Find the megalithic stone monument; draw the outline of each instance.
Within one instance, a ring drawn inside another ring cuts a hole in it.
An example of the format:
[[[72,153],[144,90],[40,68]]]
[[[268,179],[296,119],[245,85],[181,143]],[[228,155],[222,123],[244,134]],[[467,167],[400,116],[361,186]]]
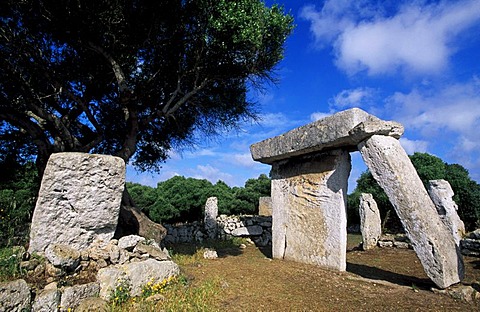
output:
[[[295,129],[276,137],[251,145],[251,153],[254,160],[272,165],[272,231],[273,257],[320,265],[324,267],[340,270],[346,270],[346,202],[347,182],[350,169],[350,160],[348,152],[360,150],[374,176],[389,196],[424,267],[426,273],[439,287],[444,288],[460,281],[463,277],[463,261],[451,233],[440,219],[422,183],[417,183],[418,175],[398,141],[403,132],[403,126],[396,122],[384,121],[357,108],[344,111]],[[396,154],[402,155],[398,161]]]

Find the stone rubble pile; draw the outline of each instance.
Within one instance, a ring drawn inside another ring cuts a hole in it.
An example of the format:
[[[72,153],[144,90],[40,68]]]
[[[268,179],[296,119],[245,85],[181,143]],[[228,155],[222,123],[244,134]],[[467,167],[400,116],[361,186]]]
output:
[[[463,255],[469,256],[480,257],[480,229],[476,229],[476,230],[467,234],[460,242],[460,248]]]
[[[413,249],[409,239],[406,234],[382,234],[379,239],[377,243],[378,247],[383,248],[392,248],[409,249]]]
[[[171,261],[167,249],[161,249],[155,241],[134,235],[122,237],[118,240],[113,239],[108,242],[97,241],[88,248],[81,251],[66,245],[58,244],[52,244],[47,247],[43,258],[31,256],[24,250],[18,249],[18,256],[26,259],[20,263],[20,267],[27,272],[29,277],[39,280],[45,280],[48,284],[42,289],[31,288],[23,279],[0,284],[0,311],[20,311],[24,309],[34,311],[57,311],[58,306],[60,311],[66,311],[70,308],[79,311],[78,306],[86,299],[106,304],[113,290],[122,282],[131,285],[130,295],[135,296],[140,295],[142,288],[149,282],[159,282],[179,274],[179,266]],[[87,283],[70,286],[65,286],[77,280],[88,279],[88,276],[95,276],[94,280]]]
[[[248,215],[240,216],[235,216],[219,215],[216,219],[217,229],[215,239],[227,239],[235,237],[241,237],[250,238],[257,246],[262,247],[271,245],[272,239],[272,216],[252,216]],[[163,224],[167,230],[167,234],[165,238],[164,242],[168,244],[198,242],[202,242],[208,238],[213,238],[208,234],[212,233],[211,223],[207,230],[203,224],[199,222],[194,222],[190,223],[174,225]]]

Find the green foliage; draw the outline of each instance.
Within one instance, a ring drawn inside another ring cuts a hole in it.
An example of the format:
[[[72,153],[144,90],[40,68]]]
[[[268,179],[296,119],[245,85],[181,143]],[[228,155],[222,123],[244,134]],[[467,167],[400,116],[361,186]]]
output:
[[[129,301],[131,297],[130,290],[131,292],[131,286],[128,280],[120,279],[122,280],[118,280],[115,289],[112,289],[110,295],[109,300],[112,305],[121,305]]]
[[[266,175],[262,174],[256,179],[251,179],[247,180],[244,187],[236,187],[230,188],[225,182],[219,181],[214,185],[208,181],[180,176],[176,176],[166,181],[158,183],[156,188],[153,188],[133,183],[127,183],[127,188],[135,204],[147,214],[153,221],[170,223],[199,221],[203,219],[203,214],[204,208],[207,198],[214,196],[218,198],[219,214],[253,214],[258,212],[258,205],[259,197],[266,196],[270,196],[270,180]]]
[[[20,248],[10,247],[5,248],[0,248],[0,282],[17,279],[25,275],[25,272],[20,269],[21,256],[22,257]]]
[[[293,28],[293,18],[278,6],[266,7],[265,2],[258,0],[239,0],[154,1],[136,0],[116,1],[106,0],[84,1],[52,0],[2,0],[0,4],[0,58],[1,62],[0,81],[0,148],[11,151],[18,150],[27,156],[35,156],[41,171],[51,153],[75,151],[117,155],[141,169],[152,170],[158,169],[172,147],[190,144],[199,131],[211,135],[223,130],[233,128],[244,119],[255,117],[255,106],[246,97],[249,88],[258,86],[264,81],[274,81],[275,66],[283,57],[283,44]]]
[[[26,234],[34,209],[39,187],[39,181],[36,169],[33,163],[27,163],[22,165],[6,160],[0,163],[0,171],[5,173],[0,180],[0,246],[3,245],[9,246],[23,244],[26,240]]]
[[[415,153],[409,156],[417,172],[425,187],[428,187],[428,180],[443,179],[449,182],[455,194],[454,199],[458,207],[458,212],[460,217],[465,224],[466,230],[473,230],[479,225],[480,215],[480,185],[470,178],[467,170],[459,164],[447,164],[437,157],[426,153]],[[384,191],[378,185],[371,174],[366,170],[357,181],[357,186],[354,192],[348,196],[348,203],[347,208],[349,212],[359,208],[359,193],[371,193],[376,201],[380,211],[383,223],[387,230],[398,231],[401,226],[400,222]],[[352,220],[353,223],[358,223],[359,221]]]

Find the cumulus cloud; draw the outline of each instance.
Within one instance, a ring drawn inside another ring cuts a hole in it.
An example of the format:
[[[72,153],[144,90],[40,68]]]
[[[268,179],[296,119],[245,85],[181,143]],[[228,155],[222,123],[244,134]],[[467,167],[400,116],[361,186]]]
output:
[[[374,7],[365,1],[347,0],[327,0],[321,9],[317,9],[311,6],[305,6],[299,15],[311,23],[311,30],[319,47],[331,44],[334,48],[337,66],[351,74],[365,70],[371,75],[392,73],[400,69],[410,72],[422,74],[437,73],[447,67],[449,58],[455,51],[454,39],[461,33],[480,22],[480,0],[467,0],[451,2],[443,1],[431,4],[417,1],[412,2],[406,1],[402,2],[395,8],[394,14],[380,5]]]
[[[423,153],[427,152],[428,142],[423,140],[411,140],[403,137],[399,140],[401,145],[407,153],[407,154],[411,155],[415,153],[415,152],[419,152]]]
[[[215,183],[219,180],[221,180],[228,184],[233,184],[234,180],[234,178],[231,174],[223,172],[219,169],[214,167],[209,164],[205,165],[198,165],[196,168],[196,174],[192,177],[199,179],[205,179],[211,182],[211,183]]]
[[[374,97],[375,90],[371,88],[358,88],[354,89],[343,90],[332,98],[329,102],[331,108],[338,110],[342,110],[347,108],[358,107],[364,107],[370,104]]]
[[[312,121],[316,121],[322,119],[331,115],[330,113],[316,112],[315,112],[310,115],[310,120]]]

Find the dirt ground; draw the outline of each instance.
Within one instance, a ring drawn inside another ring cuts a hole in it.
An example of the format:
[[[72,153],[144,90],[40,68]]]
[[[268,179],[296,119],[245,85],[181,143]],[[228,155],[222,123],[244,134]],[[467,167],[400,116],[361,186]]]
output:
[[[356,250],[356,242],[350,240],[347,255],[347,272],[330,271],[315,266],[287,261],[271,259],[271,249],[260,249],[250,244],[246,249],[233,248],[218,249],[219,258],[215,260],[203,260],[183,267],[184,273],[195,283],[215,279],[221,286],[221,293],[218,297],[218,309],[222,311],[480,311],[480,303],[466,303],[445,294],[434,293],[431,289],[434,285],[428,278],[413,250],[391,249],[376,249],[368,252]],[[465,257],[467,276],[462,284],[472,285],[478,289],[480,281],[480,258]]]

